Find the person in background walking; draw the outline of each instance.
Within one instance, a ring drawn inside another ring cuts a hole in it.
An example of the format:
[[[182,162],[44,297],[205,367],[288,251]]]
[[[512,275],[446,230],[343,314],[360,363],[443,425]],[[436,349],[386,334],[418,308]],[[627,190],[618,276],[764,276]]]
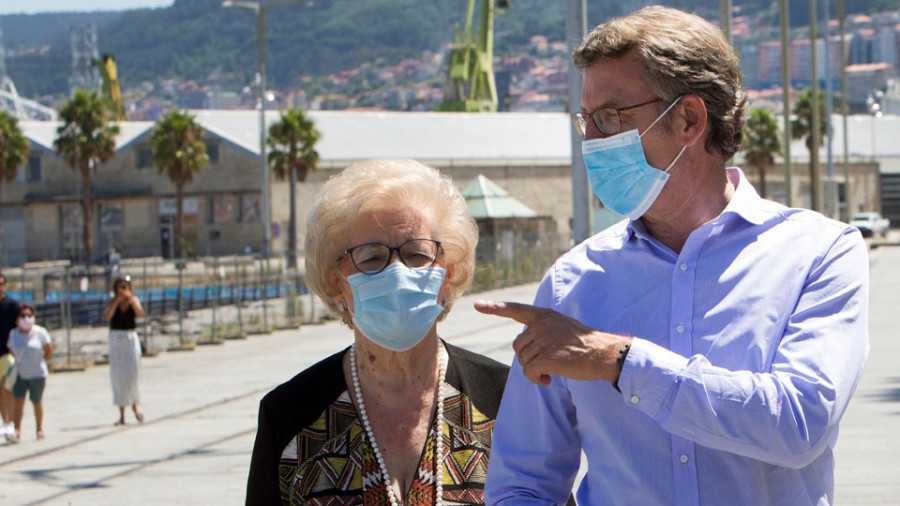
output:
[[[20,305],[15,327],[9,334],[8,349],[15,355],[17,367],[17,376],[13,387],[14,405],[14,431],[13,442],[19,442],[26,395],[27,392],[33,405],[36,423],[36,432],[37,440],[44,440],[44,435],[42,427],[43,417],[42,395],[45,387],[46,379],[49,374],[48,363],[53,356],[51,339],[46,329],[35,324],[35,311],[30,305]]]
[[[109,344],[109,362],[114,404],[119,407],[120,417],[115,425],[125,425],[125,407],[130,405],[138,422],[143,422],[144,417],[139,408],[138,376],[141,351],[136,329],[136,319],[144,316],[144,311],[138,298],[133,294],[130,276],[116,278],[114,285],[114,298],[109,301],[104,313],[104,319],[110,321]]]
[[[19,302],[6,294],[6,277],[0,273],[0,413],[3,423],[0,432],[8,441],[14,440],[14,425],[13,418],[14,404],[12,390],[16,377],[14,373],[15,360],[13,354],[8,351],[7,342],[10,332],[16,325],[16,321],[19,309]]]

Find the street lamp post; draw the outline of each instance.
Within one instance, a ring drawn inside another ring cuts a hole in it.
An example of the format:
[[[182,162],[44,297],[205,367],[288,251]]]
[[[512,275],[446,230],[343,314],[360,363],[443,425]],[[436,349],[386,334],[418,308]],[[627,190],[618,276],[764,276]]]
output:
[[[285,6],[312,3],[308,0],[270,2],[264,3],[260,1],[230,0],[223,0],[222,7],[236,7],[254,11],[256,22],[259,74],[259,119],[260,141],[261,191],[261,210],[263,226],[263,236],[262,253],[267,262],[269,257],[269,249],[271,241],[271,223],[269,189],[269,170],[266,153],[266,127],[265,116],[266,108],[265,39],[265,16],[268,9]]]
[[[790,33],[788,0],[781,0],[781,70],[783,99],[783,128],[784,132],[783,153],[785,176],[785,205],[789,207],[793,206],[791,142],[792,138],[791,127],[791,81],[790,58]]]
[[[866,101],[867,107],[872,117],[871,126],[871,143],[872,159],[877,162],[876,141],[876,118],[882,117],[883,113],[882,108],[882,103],[884,96],[884,92],[876,89],[870,93]]]
[[[732,0],[720,0],[720,27],[723,32],[730,43],[733,43],[733,37],[732,33],[733,29],[733,20],[732,15],[733,13]]]
[[[573,199],[573,214],[571,222],[572,238],[575,244],[582,242],[594,233],[592,223],[593,196],[590,190],[586,170],[581,153],[581,141],[572,126],[571,133],[571,167]],[[571,55],[587,33],[586,0],[566,0],[566,28],[568,51]],[[581,110],[582,75],[570,57],[568,62],[569,106],[571,112]]]

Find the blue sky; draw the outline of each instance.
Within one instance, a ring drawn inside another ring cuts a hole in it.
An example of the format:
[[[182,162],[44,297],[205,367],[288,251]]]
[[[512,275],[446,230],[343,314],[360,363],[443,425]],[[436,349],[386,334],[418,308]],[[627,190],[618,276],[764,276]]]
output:
[[[171,6],[175,0],[0,0],[0,15],[23,13],[29,14],[52,12],[91,11],[104,10],[123,10],[153,7],[164,7]]]

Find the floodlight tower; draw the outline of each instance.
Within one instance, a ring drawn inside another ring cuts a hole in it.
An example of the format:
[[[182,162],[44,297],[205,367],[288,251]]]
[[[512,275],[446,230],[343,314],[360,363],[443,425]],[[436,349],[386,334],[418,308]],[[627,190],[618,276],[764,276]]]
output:
[[[101,80],[95,62],[99,61],[96,28],[94,24],[72,26],[71,31],[72,71],[70,89],[72,93],[76,89],[95,90],[100,86]]]

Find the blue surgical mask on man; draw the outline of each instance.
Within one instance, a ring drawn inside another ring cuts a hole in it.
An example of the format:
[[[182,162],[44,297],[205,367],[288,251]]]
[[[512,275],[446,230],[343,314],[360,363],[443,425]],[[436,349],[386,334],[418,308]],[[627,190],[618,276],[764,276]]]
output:
[[[411,349],[425,337],[444,308],[438,301],[439,292],[443,284],[445,269],[438,267],[414,269],[396,261],[375,275],[359,273],[347,277],[353,295],[354,307],[352,321],[365,337],[384,348],[399,352]]]
[[[667,114],[682,97],[678,97],[642,134],[636,128],[605,138],[584,140],[582,144],[582,153],[592,190],[605,207],[634,220],[640,218],[653,204],[661,192],[669,177],[668,173],[685,151],[685,145],[665,170],[652,167],[646,160],[641,138]]]

